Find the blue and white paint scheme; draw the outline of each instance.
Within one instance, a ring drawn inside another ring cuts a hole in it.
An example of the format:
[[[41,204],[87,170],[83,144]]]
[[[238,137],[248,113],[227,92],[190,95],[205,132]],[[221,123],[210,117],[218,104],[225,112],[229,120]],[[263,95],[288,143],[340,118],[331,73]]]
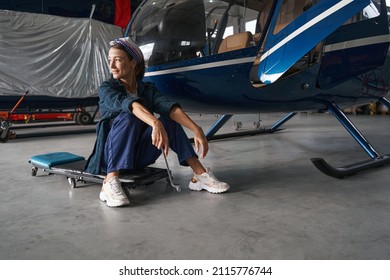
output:
[[[386,95],[390,88],[388,67],[390,58],[388,51],[390,41],[386,2],[379,0],[339,0],[317,1],[294,0],[286,1],[269,1],[175,0],[149,1],[142,2],[126,30],[126,35],[130,36],[139,44],[145,55],[147,66],[145,78],[155,83],[159,90],[171,98],[180,102],[186,110],[191,111],[229,114],[254,112],[295,111],[306,111],[324,109],[327,102],[335,102],[341,106],[347,106],[365,103]],[[254,27],[249,31],[253,37],[248,45],[232,50],[219,52],[224,40],[230,40],[226,33],[231,26],[233,31],[230,37],[238,37],[248,31],[246,23],[255,21]],[[372,81],[370,76],[375,76],[376,80]]]
[[[312,159],[316,167],[326,174],[335,177],[344,177],[366,169],[390,163],[390,154],[381,156],[349,120],[340,108],[379,101],[390,108],[390,102],[385,98],[390,89],[389,17],[390,9],[388,0],[194,0],[145,0],[138,8],[124,34],[133,38],[144,52],[147,66],[145,80],[153,82],[160,91],[171,99],[179,102],[186,111],[225,114],[205,135],[210,138],[235,113],[290,112],[287,116],[271,127],[271,133],[300,111],[329,110],[336,117],[371,158],[368,162],[359,163],[337,168],[332,167],[322,159]]]
[[[283,75],[296,61],[302,57],[336,29],[350,18],[358,11],[364,8],[370,1],[336,0],[330,0],[320,2],[305,13],[301,14],[296,20],[289,24],[281,31],[284,34],[270,32],[265,43],[265,52],[261,57],[258,72],[261,81],[266,84],[273,83]],[[275,27],[277,18],[273,16],[270,26],[271,30]],[[283,2],[278,0],[275,12],[280,10]]]

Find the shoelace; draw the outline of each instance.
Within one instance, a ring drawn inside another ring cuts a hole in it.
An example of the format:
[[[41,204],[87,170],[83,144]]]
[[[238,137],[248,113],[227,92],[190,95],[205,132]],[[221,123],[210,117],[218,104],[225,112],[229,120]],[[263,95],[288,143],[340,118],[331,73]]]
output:
[[[119,186],[111,181],[109,181],[109,184],[108,184],[112,192],[118,195],[119,194],[123,193],[122,192]]]
[[[220,182],[219,181],[214,175],[211,171],[210,169],[207,169],[208,178],[206,179],[207,183],[211,184],[212,185],[216,185]],[[198,178],[197,180],[199,180]]]

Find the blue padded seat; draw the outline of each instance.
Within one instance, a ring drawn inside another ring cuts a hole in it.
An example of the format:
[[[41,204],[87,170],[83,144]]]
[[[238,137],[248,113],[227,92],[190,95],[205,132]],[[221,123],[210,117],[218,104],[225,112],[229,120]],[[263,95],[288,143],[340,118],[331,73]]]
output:
[[[46,168],[50,168],[54,166],[73,162],[78,161],[85,160],[85,158],[71,153],[65,152],[53,152],[55,153],[50,153],[38,155],[31,157],[30,162],[32,164],[39,167]]]

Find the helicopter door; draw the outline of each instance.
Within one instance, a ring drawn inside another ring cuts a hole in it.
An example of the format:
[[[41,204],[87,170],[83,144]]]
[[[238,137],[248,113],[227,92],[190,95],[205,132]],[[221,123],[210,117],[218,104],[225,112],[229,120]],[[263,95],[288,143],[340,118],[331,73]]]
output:
[[[277,0],[272,17],[261,53],[257,75],[259,80],[265,84],[270,84],[274,82],[278,79],[292,66],[325,38],[350,18],[370,3],[370,0],[341,0],[313,1],[308,4],[303,0]]]
[[[388,53],[390,40],[386,7],[384,1],[376,0],[372,0],[371,4],[366,7],[349,22],[338,29],[327,38],[324,43],[324,50],[317,83],[318,87],[326,89],[330,88],[358,75],[362,75],[361,78],[366,82],[372,80],[371,73],[365,73],[370,70],[375,69],[383,64]],[[383,80],[370,89],[387,87],[383,85],[389,81]]]

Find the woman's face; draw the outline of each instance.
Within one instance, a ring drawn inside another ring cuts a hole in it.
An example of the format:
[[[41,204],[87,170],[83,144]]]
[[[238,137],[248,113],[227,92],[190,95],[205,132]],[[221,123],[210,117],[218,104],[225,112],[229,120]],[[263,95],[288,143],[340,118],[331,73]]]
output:
[[[110,48],[108,57],[110,70],[113,75],[114,78],[117,79],[131,80],[135,77],[136,73],[136,63],[133,59],[129,59],[128,55],[122,50],[115,48]]]

